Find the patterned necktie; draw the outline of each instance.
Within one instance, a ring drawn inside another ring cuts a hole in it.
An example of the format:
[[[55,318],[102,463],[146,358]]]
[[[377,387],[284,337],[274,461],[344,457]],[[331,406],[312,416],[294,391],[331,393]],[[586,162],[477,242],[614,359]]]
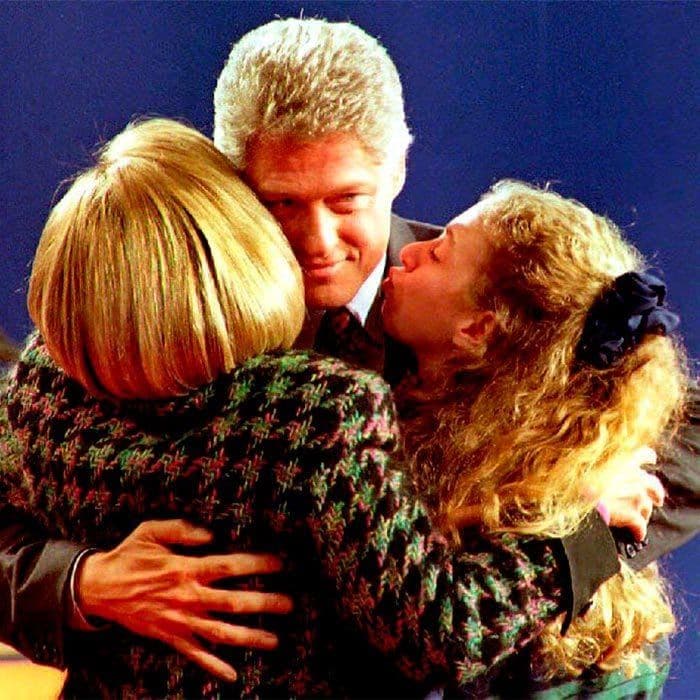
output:
[[[339,307],[326,312],[321,321],[314,344],[314,349],[321,353],[336,357],[357,366],[381,372],[383,368],[384,351],[382,346],[373,340],[355,316],[345,307]]]

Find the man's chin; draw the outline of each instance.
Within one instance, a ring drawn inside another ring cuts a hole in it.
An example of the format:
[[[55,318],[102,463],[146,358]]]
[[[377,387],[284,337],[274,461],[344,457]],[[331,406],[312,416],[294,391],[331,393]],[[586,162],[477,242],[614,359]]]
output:
[[[309,289],[307,284],[305,299],[307,307],[311,310],[323,310],[331,308],[335,308],[347,305],[354,297],[357,293],[357,289],[349,288],[339,289],[320,286],[320,287]]]

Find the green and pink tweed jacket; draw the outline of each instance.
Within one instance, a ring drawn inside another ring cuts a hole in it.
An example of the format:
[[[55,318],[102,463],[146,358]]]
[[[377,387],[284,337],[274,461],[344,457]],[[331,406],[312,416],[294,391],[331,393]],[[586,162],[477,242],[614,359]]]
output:
[[[218,648],[239,672],[239,681],[229,685],[215,679],[161,643],[138,638],[115,626],[98,633],[76,633],[66,652],[69,669],[66,696],[179,698],[332,695],[419,695],[436,686],[464,693],[483,693],[502,662],[527,645],[546,623],[564,610],[565,566],[560,567],[557,543],[504,536],[465,538],[465,550],[456,555],[431,525],[425,509],[405,488],[402,473],[390,465],[397,457],[397,420],[389,389],[379,376],[303,352],[258,356],[211,384],[173,401],[112,403],[91,398],[55,366],[37,336],[28,345],[10,380],[5,398],[10,426],[0,438],[2,499],[38,519],[51,535],[108,548],[119,542],[143,520],[184,516],[215,531],[218,550],[248,549],[280,552],[287,562],[284,575],[264,585],[289,592],[296,599],[295,611],[277,623],[282,645],[274,652]],[[271,620],[251,619],[247,624],[270,627]],[[51,662],[51,649],[42,649],[36,653]],[[248,586],[261,586],[261,580],[250,579]]]

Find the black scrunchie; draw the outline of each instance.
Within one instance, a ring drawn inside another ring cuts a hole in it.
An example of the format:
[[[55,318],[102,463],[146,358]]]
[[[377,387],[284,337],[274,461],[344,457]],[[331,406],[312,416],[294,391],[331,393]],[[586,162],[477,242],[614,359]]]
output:
[[[628,272],[614,279],[612,288],[608,289],[594,303],[589,311],[577,352],[578,359],[601,369],[614,365],[628,349],[637,345],[646,333],[667,335],[679,325],[679,317],[663,306],[667,288],[661,280],[647,273]]]

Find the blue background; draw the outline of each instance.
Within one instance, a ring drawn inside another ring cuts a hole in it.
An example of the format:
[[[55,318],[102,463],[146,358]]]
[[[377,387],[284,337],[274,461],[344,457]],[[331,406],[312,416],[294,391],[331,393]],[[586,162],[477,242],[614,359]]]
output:
[[[699,133],[700,3],[493,3],[394,2],[372,3],[210,3],[206,2],[94,3],[0,3],[0,254],[0,325],[18,342],[30,328],[24,302],[29,265],[58,183],[86,165],[96,143],[115,135],[132,117],[146,113],[182,117],[208,134],[212,134],[212,91],[231,44],[244,32],[277,16],[322,16],[336,20],[350,19],[384,42],[402,74],[409,121],[416,138],[410,153],[408,181],[395,207],[399,214],[440,224],[468,206],[495,180],[505,176],[555,183],[558,190],[613,218],[663,271],[670,284],[670,301],[682,315],[685,340],[692,356],[700,356],[700,320],[697,306]],[[675,658],[666,698],[700,697],[699,542],[694,541],[667,558],[684,630],[675,638]]]

